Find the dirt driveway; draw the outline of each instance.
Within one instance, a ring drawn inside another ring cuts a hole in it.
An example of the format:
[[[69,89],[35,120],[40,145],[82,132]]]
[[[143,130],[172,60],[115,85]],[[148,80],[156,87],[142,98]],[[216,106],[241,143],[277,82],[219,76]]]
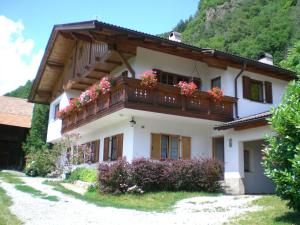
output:
[[[196,197],[183,200],[178,202],[175,206],[173,211],[164,213],[148,212],[126,209],[120,209],[109,207],[100,207],[74,198],[54,190],[49,186],[41,183],[46,179],[40,178],[34,178],[22,177],[26,184],[44,192],[45,193],[59,197],[59,202],[52,202],[41,198],[33,197],[29,194],[15,189],[14,185],[0,181],[0,186],[6,190],[8,195],[11,196],[14,203],[10,209],[16,215],[26,224],[31,225],[90,225],[100,224],[103,225],[130,225],[153,224],[157,225],[180,224],[222,224],[230,218],[238,215],[247,211],[259,210],[258,207],[248,205],[253,200],[259,198],[258,196],[232,196],[202,197]]]

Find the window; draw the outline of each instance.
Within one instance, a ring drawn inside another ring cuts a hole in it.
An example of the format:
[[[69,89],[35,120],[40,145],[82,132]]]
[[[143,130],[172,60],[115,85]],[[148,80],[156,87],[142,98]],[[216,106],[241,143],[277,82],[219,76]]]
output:
[[[216,87],[220,88],[221,90],[221,77],[217,77],[211,80],[211,88]]]
[[[59,103],[55,105],[54,108],[54,116],[53,117],[55,121],[57,118],[57,114],[59,110]]]
[[[248,150],[244,150],[244,172],[250,172],[250,151]]]
[[[191,138],[189,137],[182,137],[177,135],[159,134],[152,134],[151,158],[154,159],[161,160],[165,160],[169,159],[173,160],[182,158],[183,159],[190,159],[191,151]],[[181,145],[180,147],[180,143],[181,141]]]
[[[243,79],[243,97],[250,100],[259,102],[272,103],[272,84],[269,82],[265,81],[265,82],[252,79],[248,77],[244,76]],[[265,96],[264,95],[264,90],[265,92]],[[264,96],[265,98],[265,102],[264,100]]]
[[[153,70],[157,76],[158,82],[165,84],[172,85],[174,85],[180,82],[181,81],[189,82],[192,81],[196,84],[199,90],[200,90],[201,86],[201,80],[200,78],[192,77],[181,75],[171,73],[156,69],[153,69]]]
[[[93,141],[89,143],[90,153],[90,162],[95,163],[99,161],[99,154],[100,140],[96,140],[94,141]]]
[[[123,134],[119,134],[110,137],[106,137],[104,140],[104,148],[103,161],[112,161],[122,158],[123,150]]]

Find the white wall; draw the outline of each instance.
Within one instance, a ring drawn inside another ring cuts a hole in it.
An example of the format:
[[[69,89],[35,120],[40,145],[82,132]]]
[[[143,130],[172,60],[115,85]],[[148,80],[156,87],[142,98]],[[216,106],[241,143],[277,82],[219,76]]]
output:
[[[62,123],[61,119],[55,119],[55,107],[58,103],[59,105],[59,109],[63,109],[65,107],[69,104],[69,99],[78,96],[80,92],[71,90],[72,91],[68,91],[64,92],[53,101],[51,102],[49,110],[49,119],[47,135],[47,142],[51,142],[55,141],[60,138],[61,138],[61,131]]]

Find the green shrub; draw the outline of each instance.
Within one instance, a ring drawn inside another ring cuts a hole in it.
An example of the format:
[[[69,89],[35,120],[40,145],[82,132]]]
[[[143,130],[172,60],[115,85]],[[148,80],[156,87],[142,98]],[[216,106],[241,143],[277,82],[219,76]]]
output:
[[[74,182],[78,180],[86,182],[90,182],[93,183],[97,181],[97,170],[95,169],[91,169],[82,167],[78,167],[80,168],[77,168],[73,171],[71,173],[67,179],[68,182]]]
[[[276,184],[276,192],[281,198],[289,201],[289,206],[296,210],[300,210],[300,135],[300,81],[293,81],[289,86],[284,97],[283,102],[279,105],[277,109],[273,110],[273,114],[270,120],[273,129],[277,135],[267,139],[268,143],[268,147],[265,150],[264,164],[265,174]]]
[[[51,156],[51,150],[47,149],[43,149],[45,150],[42,150],[30,153],[26,156],[26,166],[24,171],[26,175],[31,176],[45,176],[49,173],[55,170],[56,166],[56,163]]]

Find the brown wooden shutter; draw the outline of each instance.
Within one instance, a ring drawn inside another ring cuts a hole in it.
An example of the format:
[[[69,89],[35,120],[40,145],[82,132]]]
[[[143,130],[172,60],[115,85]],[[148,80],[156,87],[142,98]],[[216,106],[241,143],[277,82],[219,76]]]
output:
[[[104,140],[104,146],[103,157],[103,161],[108,161],[109,159],[109,148],[110,138],[108,137],[107,136]]]
[[[151,136],[151,159],[158,160],[162,159],[161,158],[161,136],[160,134],[156,134],[152,133]]]
[[[182,159],[187,160],[187,159],[191,159],[191,137],[181,137],[181,143],[182,147],[181,145],[182,153]]]
[[[123,155],[123,134],[118,134],[117,136],[116,134],[117,144],[117,159],[121,159]]]
[[[250,98],[250,81],[251,79],[249,77],[243,76],[243,98],[251,99]]]
[[[94,140],[94,161],[92,162],[99,162],[99,158],[100,144],[100,140],[96,140],[95,142]]]
[[[265,99],[266,103],[273,103],[272,90],[272,83],[267,81],[265,81]]]

